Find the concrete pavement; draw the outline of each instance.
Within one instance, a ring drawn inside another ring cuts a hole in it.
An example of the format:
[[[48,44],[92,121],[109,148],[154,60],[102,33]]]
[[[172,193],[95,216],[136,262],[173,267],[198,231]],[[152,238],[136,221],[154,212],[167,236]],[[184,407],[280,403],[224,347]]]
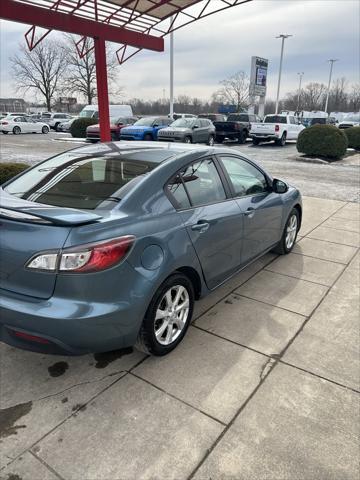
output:
[[[183,342],[175,351],[165,358],[150,358],[134,350],[84,357],[53,357],[20,351],[1,344],[0,423],[1,480],[130,480],[147,479],[156,480],[181,479],[211,480],[359,480],[359,275],[359,237],[360,213],[359,204],[305,197],[303,226],[294,252],[283,258],[270,253],[246,269],[212,294],[197,303],[193,324]]]

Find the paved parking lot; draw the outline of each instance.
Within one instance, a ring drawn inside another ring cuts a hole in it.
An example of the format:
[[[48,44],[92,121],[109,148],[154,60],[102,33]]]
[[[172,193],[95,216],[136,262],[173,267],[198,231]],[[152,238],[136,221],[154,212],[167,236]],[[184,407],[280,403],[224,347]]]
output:
[[[358,204],[334,200],[305,197],[301,235],[293,253],[285,257],[269,254],[250,266],[208,297],[197,303],[195,319],[182,344],[166,358],[151,358],[130,350],[78,357],[55,357],[25,352],[1,345],[1,405],[0,417],[1,465],[0,478],[8,480],[156,480],[180,479],[213,480],[358,480],[359,390],[359,233],[360,213]]]
[[[333,164],[316,164],[297,161],[298,153],[294,142],[290,142],[284,147],[275,146],[274,143],[262,144],[254,147],[250,141],[244,145],[239,145],[232,143],[226,143],[231,148],[237,149],[256,161],[269,171],[274,177],[278,177],[298,187],[304,195],[345,201],[360,202],[359,186],[360,180],[360,154],[353,155]],[[1,161],[23,161],[33,164],[59,153],[83,145],[65,140],[70,138],[70,134],[54,133],[47,135],[0,135]]]

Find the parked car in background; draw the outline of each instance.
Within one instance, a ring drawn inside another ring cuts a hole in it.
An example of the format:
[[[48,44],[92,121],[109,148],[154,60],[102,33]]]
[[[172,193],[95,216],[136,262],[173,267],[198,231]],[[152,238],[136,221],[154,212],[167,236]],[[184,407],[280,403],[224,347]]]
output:
[[[244,113],[233,113],[228,116],[226,121],[220,121],[222,122],[215,121],[214,125],[216,129],[216,141],[221,144],[225,139],[233,140],[237,140],[241,144],[245,143],[250,131],[251,127],[250,122],[256,122],[256,116],[252,114]]]
[[[253,144],[257,145],[261,142],[275,141],[276,144],[280,146],[284,146],[287,140],[296,140],[300,132],[305,128],[303,125],[299,125],[294,116],[290,115],[266,115],[263,122],[253,124],[251,130],[250,134]]]
[[[164,355],[170,352],[182,341],[192,320],[194,301],[208,294],[253,261],[273,249],[283,255],[292,251],[301,224],[302,206],[300,191],[280,180],[274,179],[255,163],[240,153],[231,149],[194,145],[133,142],[116,142],[74,149],[44,161],[4,184],[0,190],[1,244],[0,268],[2,280],[2,292],[0,312],[0,340],[15,347],[56,354],[78,354],[109,351],[134,345],[145,352],[155,355]]]
[[[225,115],[217,113],[204,113],[198,115],[198,118],[205,118],[210,120],[213,122],[217,121],[220,122],[225,122],[227,118]]]
[[[8,116],[1,119],[0,124],[0,129],[4,135],[10,132],[16,135],[23,133],[40,133],[47,134],[50,129],[49,125],[43,122],[38,122],[33,120],[29,117],[25,116]]]
[[[193,118],[195,119],[181,118],[176,120],[169,126],[161,129],[158,133],[158,140],[161,141],[177,142],[192,143],[205,143],[209,145],[213,145],[215,140],[215,128],[211,121],[207,119]]]
[[[120,140],[142,140],[151,141],[157,139],[158,131],[163,128],[168,126],[173,121],[169,118],[164,116],[160,116],[158,117],[144,117],[137,121],[131,126],[125,127],[121,129],[120,136]]]
[[[338,124],[340,125],[338,125],[340,129],[344,129],[360,125],[360,112],[358,113],[351,113],[344,117],[343,121]]]
[[[50,127],[56,131],[58,130],[58,126],[62,123],[71,119],[73,117],[69,114],[65,113],[56,113],[53,112],[49,113],[43,113],[40,120],[43,122],[46,122]]]
[[[111,118],[120,117],[132,117],[133,115],[132,107],[129,105],[114,105],[110,104],[109,107],[109,113]],[[92,118],[97,119],[99,118],[98,109],[98,104],[92,104],[84,107],[78,116],[81,118]]]
[[[196,118],[197,116],[193,114],[185,113],[173,113],[172,119],[169,113],[168,115],[169,119],[173,121],[178,119],[181,118]]]
[[[61,123],[58,125],[57,130],[59,132],[66,132],[66,133],[70,132],[70,128],[72,124],[78,117],[73,117],[71,119]]]
[[[113,118],[110,118],[110,122],[111,138],[112,141],[120,140],[120,136],[121,130],[125,127],[133,125],[138,119],[135,117],[117,117]],[[87,127],[86,132],[86,136],[87,140],[94,143],[100,141],[100,124],[96,124]]]
[[[29,115],[25,112],[4,112],[1,114],[7,117],[22,116],[27,116]]]

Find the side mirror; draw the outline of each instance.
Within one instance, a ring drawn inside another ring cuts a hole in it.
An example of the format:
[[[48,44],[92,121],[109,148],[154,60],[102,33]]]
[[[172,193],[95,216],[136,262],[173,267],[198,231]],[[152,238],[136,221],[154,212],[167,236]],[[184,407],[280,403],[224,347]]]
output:
[[[121,126],[125,125],[124,124],[123,122],[120,122],[116,125]]]
[[[157,128],[155,127],[159,127],[159,124],[155,123],[154,122],[153,127]]]
[[[197,129],[200,127],[197,125],[195,125],[191,128],[193,129]]]
[[[273,181],[272,188],[275,193],[282,194],[287,192],[288,190],[288,185],[284,182],[278,179],[274,179]]]

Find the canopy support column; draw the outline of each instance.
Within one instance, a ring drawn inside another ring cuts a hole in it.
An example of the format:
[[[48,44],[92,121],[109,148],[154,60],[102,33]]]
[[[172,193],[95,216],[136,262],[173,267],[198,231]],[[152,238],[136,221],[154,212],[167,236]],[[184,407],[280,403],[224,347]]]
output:
[[[100,130],[100,138],[102,142],[106,142],[111,141],[110,122],[108,87],[107,74],[106,55],[105,40],[100,37],[94,37],[96,71],[97,89],[98,107]]]

